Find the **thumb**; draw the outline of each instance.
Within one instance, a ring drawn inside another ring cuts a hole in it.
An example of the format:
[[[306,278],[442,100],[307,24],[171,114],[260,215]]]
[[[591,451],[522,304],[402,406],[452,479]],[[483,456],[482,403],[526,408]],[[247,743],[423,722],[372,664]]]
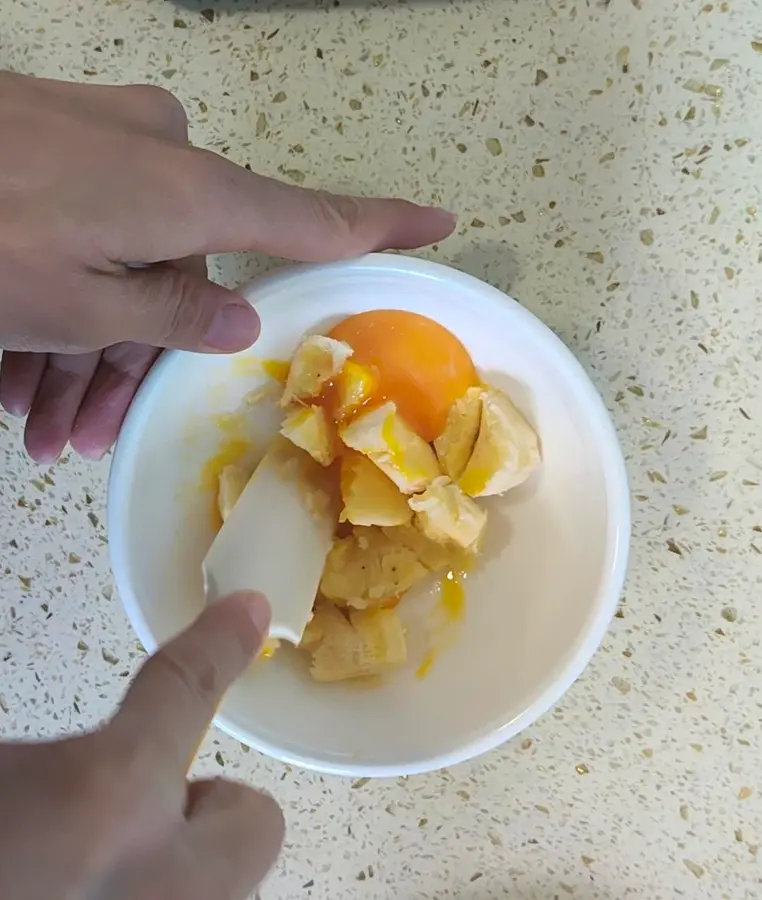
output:
[[[285,829],[283,813],[273,798],[243,784],[218,779],[190,783],[188,795],[187,824],[182,839],[189,858],[196,860],[211,888],[208,894],[201,892],[201,896],[212,896],[233,900],[245,900],[264,879],[278,858],[283,842]]]
[[[141,752],[146,756],[148,769],[158,772],[163,780],[185,778],[189,766],[227,689],[254,658],[268,631],[270,619],[270,607],[264,595],[251,592],[237,592],[208,606],[191,626],[165,645],[144,664],[130,688],[110,726],[120,739],[130,741],[134,735],[142,735]]]
[[[251,346],[259,336],[260,320],[252,306],[240,295],[210,281],[201,275],[169,264],[159,264],[143,269],[126,268],[117,276],[106,276],[112,279],[109,290],[113,315],[108,324],[114,343],[125,339],[152,346],[211,352],[235,352]]]

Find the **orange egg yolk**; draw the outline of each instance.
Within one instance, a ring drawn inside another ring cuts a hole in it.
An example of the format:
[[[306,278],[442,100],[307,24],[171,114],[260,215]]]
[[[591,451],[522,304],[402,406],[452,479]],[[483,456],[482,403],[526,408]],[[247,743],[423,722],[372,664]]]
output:
[[[412,429],[428,442],[442,434],[450,406],[471,387],[478,384],[478,376],[468,352],[454,335],[435,321],[418,314],[397,310],[377,310],[354,315],[339,323],[328,336],[346,342],[354,350],[352,362],[374,369],[378,376],[378,384],[373,398],[374,402],[393,401],[402,417]]]

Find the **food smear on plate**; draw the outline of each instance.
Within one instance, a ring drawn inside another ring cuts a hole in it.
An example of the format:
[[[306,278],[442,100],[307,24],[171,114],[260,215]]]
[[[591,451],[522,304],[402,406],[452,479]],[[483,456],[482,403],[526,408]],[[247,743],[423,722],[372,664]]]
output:
[[[453,643],[452,625],[462,621],[465,616],[466,595],[465,584],[469,570],[463,568],[459,570],[450,569],[441,578],[438,585],[438,597],[429,631],[429,645],[415,673],[417,678],[421,679],[427,676],[438,659]]]
[[[287,360],[262,358],[251,356],[244,356],[233,361],[233,370],[240,375],[259,375],[264,374],[281,385],[285,384],[290,368],[290,364]]]
[[[252,471],[244,462],[253,453],[253,446],[249,440],[226,433],[216,453],[206,461],[201,471],[200,486],[204,494],[213,498],[209,511],[211,526],[217,532],[224,521],[223,507],[232,507],[235,500],[230,501],[231,493],[229,485],[232,480],[242,481],[244,487]]]
[[[433,577],[440,579],[439,605],[442,616],[452,622],[464,618],[464,578],[477,568],[489,515],[479,498],[502,494],[524,482],[541,464],[539,437],[507,394],[481,381],[468,351],[456,337],[437,322],[414,313],[392,309],[366,312],[346,318],[325,335],[310,335],[302,340],[282,377],[280,442],[285,440],[324,472],[326,489],[337,496],[333,541],[327,551],[320,578],[311,595],[300,599],[313,611],[298,646],[310,656],[312,678],[325,683],[380,675],[407,663],[407,640],[398,609],[411,588]],[[249,477],[227,460],[219,472],[218,508],[223,519],[228,518]],[[422,677],[434,661],[431,648],[416,672]],[[270,642],[267,656],[277,648]]]

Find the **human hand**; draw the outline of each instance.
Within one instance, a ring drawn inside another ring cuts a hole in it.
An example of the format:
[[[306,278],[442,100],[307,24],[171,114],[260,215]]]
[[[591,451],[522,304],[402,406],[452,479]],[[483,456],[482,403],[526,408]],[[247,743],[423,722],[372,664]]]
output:
[[[100,458],[112,444],[136,389],[163,346],[220,353],[240,350],[252,344],[260,329],[257,315],[239,295],[207,280],[203,257],[210,253],[249,250],[300,261],[324,261],[350,257],[373,250],[417,247],[442,239],[454,228],[454,218],[447,213],[396,200],[362,200],[299,189],[253,174],[214,154],[188,146],[186,113],[170,93],[150,86],[116,87],[71,84],[0,73],[0,346],[5,348],[0,375],[0,402],[9,413],[28,416],[25,439],[28,452],[40,462],[54,462],[68,442],[84,456]],[[150,264],[150,268],[129,268],[131,261]]]
[[[187,769],[227,687],[253,659],[268,629],[270,610],[261,594],[237,593],[206,609],[194,624],[145,663],[112,721],[99,731],[82,737],[41,744],[0,744],[0,896],[5,900],[39,900],[52,897],[94,900],[244,900],[263,879],[277,858],[283,839],[283,815],[273,799],[245,785],[223,780],[186,781]]]

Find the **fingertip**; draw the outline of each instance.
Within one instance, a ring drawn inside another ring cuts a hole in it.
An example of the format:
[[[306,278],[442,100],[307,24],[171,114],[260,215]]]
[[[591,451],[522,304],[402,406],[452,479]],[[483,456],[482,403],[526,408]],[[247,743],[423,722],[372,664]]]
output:
[[[27,453],[34,463],[40,466],[48,467],[56,464],[60,458],[63,448],[58,452],[48,451],[34,452],[30,451],[27,446]]]
[[[402,201],[407,208],[407,213],[393,218],[390,232],[385,237],[379,249],[415,249],[433,244],[445,239],[454,231],[458,220],[452,212],[438,207],[422,206],[408,202]],[[395,203],[400,201],[390,201]]]
[[[106,455],[111,446],[111,442],[106,445],[102,444],[93,444],[89,443],[80,436],[73,435],[70,442],[74,452],[83,459],[94,462],[101,461]]]
[[[260,644],[267,636],[271,620],[271,607],[265,595],[259,592],[251,591],[240,591],[221,599],[218,603],[231,607],[242,608],[254,626],[259,636]]]
[[[47,365],[47,354],[9,351],[5,350],[0,361],[0,405],[11,415],[18,418],[23,418],[29,413]]]
[[[425,206],[420,208],[425,209],[432,221],[432,223],[436,222],[442,229],[454,230],[457,223],[457,216],[452,212],[440,207],[435,207]]]
[[[252,889],[259,886],[276,863],[284,842],[286,828],[283,810],[272,796],[241,783],[217,779],[211,781],[193,782],[189,785],[188,834],[192,847],[200,847],[209,858],[226,860],[228,865],[221,871],[215,889],[226,896],[249,896]]]
[[[263,791],[257,791],[258,799],[252,806],[250,817],[259,835],[266,835],[266,839],[261,839],[262,850],[265,855],[264,864],[267,872],[274,866],[282,849],[286,833],[286,821],[283,809],[272,795]]]
[[[110,450],[117,438],[120,425],[126,411],[126,401],[123,408],[109,409],[99,409],[100,416],[95,415],[95,411],[86,399],[81,407],[74,424],[69,443],[77,455],[84,459],[95,462],[102,460]]]
[[[27,424],[24,436],[24,446],[29,457],[39,465],[52,465],[59,459],[66,445],[67,441],[59,435],[49,433],[44,429],[36,427],[32,419],[31,426]]]
[[[0,381],[0,406],[10,415],[16,418],[23,418],[28,414],[31,403],[31,398],[24,398],[16,396],[11,390],[6,390],[3,385],[3,381]]]

